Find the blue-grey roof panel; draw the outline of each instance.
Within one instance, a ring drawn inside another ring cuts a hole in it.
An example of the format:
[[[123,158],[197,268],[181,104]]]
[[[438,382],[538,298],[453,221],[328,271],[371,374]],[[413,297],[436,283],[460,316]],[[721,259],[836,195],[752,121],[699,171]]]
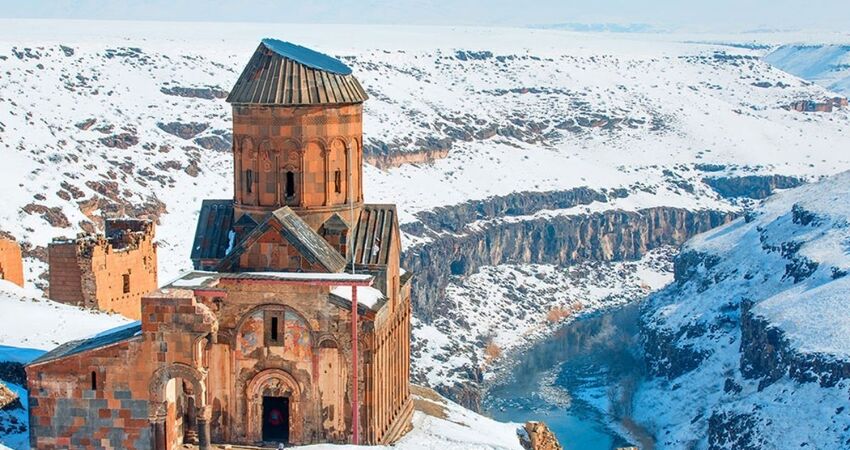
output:
[[[103,332],[89,338],[68,342],[46,353],[34,360],[31,364],[37,364],[74,355],[121,342],[141,335],[141,322],[136,321]]]
[[[312,68],[342,75],[348,75],[352,73],[351,69],[341,61],[328,55],[292,43],[271,38],[266,38],[261,41],[268,48],[284,58],[288,58]]]

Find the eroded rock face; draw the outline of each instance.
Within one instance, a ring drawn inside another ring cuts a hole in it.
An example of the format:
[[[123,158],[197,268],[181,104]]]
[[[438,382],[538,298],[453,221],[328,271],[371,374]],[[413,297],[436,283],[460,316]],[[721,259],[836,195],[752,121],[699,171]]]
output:
[[[386,169],[400,166],[406,164],[429,164],[437,160],[447,157],[449,152],[448,148],[436,148],[434,149],[425,149],[417,151],[403,152],[397,152],[382,154],[364,154],[364,161],[380,169]]]
[[[691,236],[730,221],[734,217],[733,213],[710,211],[691,211],[677,208],[657,207],[634,212],[614,211],[573,216],[559,216],[518,221],[497,221],[482,223],[464,234],[444,234],[432,237],[430,242],[407,249],[403,256],[403,266],[415,273],[414,306],[419,317],[426,321],[430,320],[439,308],[439,300],[451,276],[469,275],[482,266],[511,263],[569,264],[587,260],[614,261],[638,259],[648,251],[662,245],[681,244]],[[443,215],[437,212],[423,220],[429,223],[442,225],[442,229],[457,233],[464,223],[470,223],[473,216],[487,216],[479,208],[455,208]],[[583,203],[601,194],[588,191],[576,192],[572,201]],[[494,209],[508,209],[509,201],[493,206]]]
[[[724,198],[739,198],[762,199],[766,198],[772,194],[778,189],[787,189],[797,187],[805,183],[802,178],[773,174],[775,175],[752,175],[736,177],[707,177],[702,180]]]
[[[782,331],[763,318],[752,313],[751,309],[754,304],[750,301],[744,301],[742,305],[741,322],[741,350],[740,369],[745,378],[759,379],[759,390],[777,381],[787,374],[791,378],[801,383],[815,382],[824,387],[833,387],[841,381],[850,379],[850,362],[825,355],[812,353],[802,354],[794,349]]]
[[[31,203],[24,206],[22,209],[26,214],[39,214],[48,223],[52,226],[62,228],[66,228],[70,227],[70,223],[66,215],[62,211],[61,207],[49,207],[35,203]]]
[[[111,148],[126,149],[139,143],[138,137],[135,134],[128,132],[115,134],[105,137],[99,139],[99,142],[103,145]]]
[[[197,98],[209,100],[226,98],[229,92],[216,86],[206,87],[190,87],[174,86],[172,87],[163,87],[159,90],[164,94],[174,96],[193,98]]]

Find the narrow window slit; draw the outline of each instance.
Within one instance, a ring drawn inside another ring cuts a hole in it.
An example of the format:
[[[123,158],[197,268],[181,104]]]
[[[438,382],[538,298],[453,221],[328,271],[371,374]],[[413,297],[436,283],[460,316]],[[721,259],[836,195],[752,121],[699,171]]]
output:
[[[295,177],[293,171],[286,172],[285,189],[285,193],[287,198],[292,198],[295,194]]]

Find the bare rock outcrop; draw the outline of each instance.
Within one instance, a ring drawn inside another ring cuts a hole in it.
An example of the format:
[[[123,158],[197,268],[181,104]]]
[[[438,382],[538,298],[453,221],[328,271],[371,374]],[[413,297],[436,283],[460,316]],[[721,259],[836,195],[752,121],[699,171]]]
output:
[[[517,433],[521,444],[526,450],[562,450],[563,448],[554,434],[544,422],[528,421],[523,428],[518,429]]]

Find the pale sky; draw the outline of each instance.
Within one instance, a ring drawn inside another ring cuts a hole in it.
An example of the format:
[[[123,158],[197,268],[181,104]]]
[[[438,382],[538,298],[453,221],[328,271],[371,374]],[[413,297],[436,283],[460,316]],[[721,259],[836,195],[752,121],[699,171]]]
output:
[[[516,26],[579,23],[649,24],[660,28],[684,31],[748,31],[756,29],[850,31],[850,0],[490,0],[326,0],[322,1],[260,0],[148,0],[126,1],[102,0],[0,0],[0,18],[50,18],[179,21],[314,23]]]

